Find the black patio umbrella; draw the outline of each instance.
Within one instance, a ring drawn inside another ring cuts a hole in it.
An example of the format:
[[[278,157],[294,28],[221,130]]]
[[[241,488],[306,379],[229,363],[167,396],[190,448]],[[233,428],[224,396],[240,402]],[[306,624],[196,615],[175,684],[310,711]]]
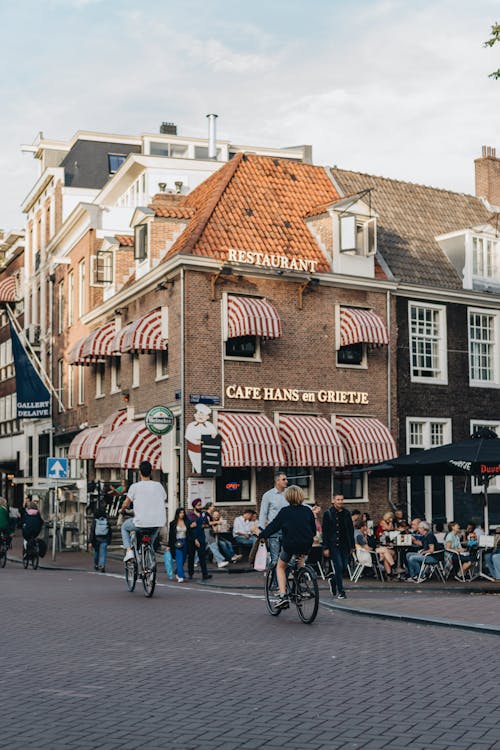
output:
[[[483,484],[484,498],[484,513],[485,531],[488,532],[488,505],[487,498],[488,486],[491,478],[500,475],[500,440],[495,432],[486,428],[482,428],[473,433],[471,437],[466,440],[408,454],[367,468],[371,476],[389,477],[416,476],[441,476],[458,475],[476,477]]]

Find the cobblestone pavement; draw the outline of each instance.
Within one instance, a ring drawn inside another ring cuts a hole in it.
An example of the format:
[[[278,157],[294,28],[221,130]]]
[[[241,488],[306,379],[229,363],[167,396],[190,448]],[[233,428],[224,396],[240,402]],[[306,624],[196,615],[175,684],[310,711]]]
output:
[[[321,608],[316,624],[304,626],[290,610],[273,619],[266,612],[259,592],[170,584],[160,585],[150,601],[139,590],[129,595],[121,577],[73,571],[26,570],[10,563],[0,573],[0,604],[2,615],[2,724],[0,747],[11,750],[120,749],[230,750],[286,747],[295,750],[345,749],[434,750],[499,750],[500,742],[498,674],[500,663],[498,636],[366,618]]]

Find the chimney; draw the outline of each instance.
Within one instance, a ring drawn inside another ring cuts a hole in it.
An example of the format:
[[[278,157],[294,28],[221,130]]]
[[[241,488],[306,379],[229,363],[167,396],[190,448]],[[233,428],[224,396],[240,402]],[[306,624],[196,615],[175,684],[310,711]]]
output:
[[[217,159],[216,131],[216,120],[218,116],[217,114],[208,114],[207,117],[209,121],[208,142],[208,155],[209,159]]]
[[[500,206],[500,159],[496,157],[496,148],[488,146],[482,146],[482,153],[481,157],[475,160],[475,192],[477,197],[485,198],[492,204],[496,206]]]
[[[160,133],[162,134],[177,135],[177,127],[174,123],[170,122],[162,122],[160,126]]]

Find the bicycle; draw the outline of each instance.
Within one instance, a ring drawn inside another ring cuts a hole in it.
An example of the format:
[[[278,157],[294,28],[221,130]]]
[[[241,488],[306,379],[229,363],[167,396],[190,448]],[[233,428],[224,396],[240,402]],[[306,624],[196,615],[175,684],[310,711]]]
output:
[[[26,570],[31,562],[33,570],[36,570],[39,565],[39,552],[38,541],[35,537],[34,539],[28,539],[26,542],[26,546],[23,552],[23,566]]]
[[[8,550],[12,548],[12,538],[8,533],[3,531],[4,532],[0,532],[0,567],[3,568],[5,567],[7,559],[7,554]]]
[[[132,593],[134,590],[138,576],[142,581],[145,596],[149,598],[153,595],[155,589],[156,579],[156,561],[154,552],[151,545],[151,540],[157,528],[144,528],[131,533],[132,543],[132,549],[134,557],[125,562],[125,577],[128,589]]]
[[[299,618],[304,624],[311,624],[316,618],[319,606],[319,591],[316,573],[310,565],[299,567],[295,564],[287,566],[286,575],[287,593],[290,603],[295,604]],[[265,590],[266,607],[272,616],[278,616],[283,609],[276,607],[276,600],[278,592],[275,582],[276,563],[269,567],[266,575]]]

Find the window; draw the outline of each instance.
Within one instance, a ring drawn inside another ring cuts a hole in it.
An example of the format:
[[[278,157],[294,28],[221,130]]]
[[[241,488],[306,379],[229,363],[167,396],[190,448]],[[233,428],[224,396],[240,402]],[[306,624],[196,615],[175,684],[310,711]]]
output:
[[[134,228],[134,259],[137,261],[142,261],[146,259],[147,255],[147,224],[140,224]]]
[[[376,252],[376,219],[372,218],[360,217],[349,214],[340,217],[340,251],[343,253],[349,253],[364,256],[374,255]]]
[[[96,388],[96,398],[104,397],[105,393],[105,364],[101,362],[96,364],[95,376]]]
[[[347,366],[361,366],[365,364],[365,356],[366,346],[361,343],[351,344],[353,345],[342,346],[337,352],[337,364]]]
[[[251,470],[248,468],[230,468],[222,470],[222,475],[216,478],[216,503],[250,503]]]
[[[305,502],[310,503],[314,501],[313,480],[313,470],[309,467],[288,467],[283,469],[287,476],[289,485],[293,484],[299,486],[303,490],[305,497]]]
[[[472,272],[474,276],[485,278],[497,278],[498,274],[498,264],[497,260],[498,244],[495,240],[474,236],[472,239]]]
[[[140,364],[139,353],[135,352],[131,354],[132,364],[132,387],[134,388],[140,386]],[[158,372],[156,377],[158,378]]]
[[[498,381],[497,350],[495,339],[495,322],[496,315],[474,310],[469,310],[469,376],[471,384],[491,384]]]
[[[62,280],[58,285],[58,291],[57,295],[58,297],[58,310],[57,325],[57,329],[58,335],[62,333],[64,326],[64,283]]]
[[[78,366],[78,402],[77,400],[78,405],[84,404],[85,398],[85,366]]]
[[[430,521],[446,521],[454,517],[453,506],[453,481],[451,477],[437,476],[422,476],[408,479],[409,490],[408,494],[409,504],[408,512],[414,517],[425,518]],[[406,421],[407,452],[412,453],[421,450],[440,446],[451,442],[451,419],[410,417]]]
[[[113,253],[110,251],[98,251],[96,255],[92,257],[93,265],[91,276],[94,284],[111,284],[113,281]]]
[[[411,367],[411,379],[415,382],[432,382],[442,384],[447,384],[446,331],[445,307],[430,307],[420,303],[409,303],[409,319]]]
[[[116,173],[120,167],[124,162],[128,156],[121,154],[108,154],[108,170],[110,174]]]
[[[58,395],[62,403],[63,397],[63,390],[64,384],[63,380],[64,366],[64,360],[59,358],[57,365],[58,380],[57,378],[58,386]],[[62,407],[60,403],[58,403],[58,411],[60,412],[62,411]]]
[[[83,259],[79,262],[78,271],[78,305],[79,317],[83,316],[85,312],[85,259]]]
[[[68,326],[71,326],[74,322],[74,273],[70,272],[68,275],[68,292],[67,296],[68,314]]]
[[[260,352],[258,337],[254,336],[243,336],[235,338],[228,339],[225,345],[225,352],[227,357],[249,358],[249,359],[258,357]]]
[[[346,501],[354,500],[363,501],[368,501],[366,490],[366,482],[367,476],[365,472],[352,468],[354,469],[345,469],[338,472],[334,471],[334,494],[343,494]]]
[[[156,376],[156,380],[164,378],[168,376],[168,350],[156,351],[155,356]]]
[[[73,365],[68,365],[67,373],[68,375],[67,379],[68,383],[67,398],[67,407],[72,408],[74,404],[73,387]]]
[[[111,392],[113,393],[121,390],[121,361],[120,357],[114,357],[112,361],[111,376]]]

